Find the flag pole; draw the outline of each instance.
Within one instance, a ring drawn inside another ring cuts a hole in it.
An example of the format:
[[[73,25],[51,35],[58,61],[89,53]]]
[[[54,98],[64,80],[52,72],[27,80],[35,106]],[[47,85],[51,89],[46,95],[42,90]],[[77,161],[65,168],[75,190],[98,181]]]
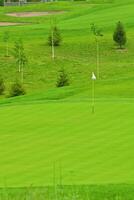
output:
[[[94,81],[93,79],[92,82],[92,114],[94,114],[95,110],[95,89],[94,84],[95,86]]]
[[[96,113],[95,112],[95,83],[96,77],[93,71],[92,73],[92,114]]]

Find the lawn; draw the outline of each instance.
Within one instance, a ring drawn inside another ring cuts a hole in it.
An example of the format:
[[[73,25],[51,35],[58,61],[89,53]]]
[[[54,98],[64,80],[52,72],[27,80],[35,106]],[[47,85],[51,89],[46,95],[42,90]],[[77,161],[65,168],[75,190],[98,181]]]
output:
[[[25,105],[17,105],[1,106],[0,114],[1,118],[0,135],[0,150],[2,153],[0,157],[0,166],[1,172],[0,179],[1,187],[5,180],[8,186],[27,186],[31,184],[38,186],[53,184],[53,163],[56,162],[56,170],[57,182],[59,178],[59,163],[62,162],[63,172],[62,172],[64,184],[71,184],[72,179],[70,173],[73,172],[74,176],[73,181],[77,184],[120,183],[133,183],[134,179],[133,166],[134,168],[133,155],[134,151],[133,146],[134,135],[132,134],[134,130],[133,123],[134,102],[124,101],[123,102],[117,101],[108,102],[104,101],[96,103],[95,114],[91,114],[91,106],[90,102],[74,102],[47,102],[46,102],[32,103]]]
[[[134,24],[133,17],[134,4],[132,0],[127,1],[101,1],[99,4],[97,0],[89,2],[60,2],[50,3],[20,7],[12,7],[0,8],[0,21],[5,22],[17,22],[30,23],[26,25],[7,27],[0,27],[0,43],[1,47],[0,58],[0,75],[4,78],[6,85],[6,95],[10,86],[19,76],[16,64],[12,54],[15,41],[19,38],[23,39],[25,49],[29,62],[24,71],[24,83],[27,93],[25,96],[12,98],[1,97],[0,106],[0,187],[27,187],[31,185],[40,187],[54,184],[54,173],[56,184],[60,184],[61,178],[64,185],[107,184],[134,184],[134,163],[133,159],[134,149],[134,138],[133,134],[134,130],[133,122],[134,102],[134,74],[133,51],[134,51],[133,28]],[[95,81],[95,114],[91,112],[92,89],[91,78],[91,71],[96,72],[96,46],[95,39],[90,30],[90,24],[94,22],[102,28],[104,36],[100,39],[100,79]],[[60,28],[63,40],[62,45],[56,48],[56,60],[51,60],[51,49],[47,44],[47,40],[50,29],[50,22],[52,18],[57,21],[57,26]],[[116,23],[121,20],[126,28],[128,40],[125,51],[118,51],[115,47],[112,36]],[[28,18],[19,18],[6,16],[6,13],[30,11],[46,11],[49,10],[62,10],[67,11],[63,14],[59,15]],[[63,66],[70,77],[70,86],[63,88],[55,88],[58,72]],[[2,38],[5,31],[9,30],[10,36],[10,57],[5,57],[5,45]]]

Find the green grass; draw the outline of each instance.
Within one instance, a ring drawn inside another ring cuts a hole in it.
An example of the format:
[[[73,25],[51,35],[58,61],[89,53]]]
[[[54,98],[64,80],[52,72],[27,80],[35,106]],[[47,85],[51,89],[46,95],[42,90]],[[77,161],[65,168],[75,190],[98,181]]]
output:
[[[76,185],[68,186],[58,185],[56,188],[52,187],[41,187],[35,188],[31,186],[30,187],[20,188],[2,188],[0,191],[0,195],[1,199],[14,199],[18,200],[29,199],[36,199],[40,200],[44,199],[44,198],[48,200],[63,199],[74,199],[87,200],[91,198],[98,200],[107,199],[114,199],[118,198],[123,199],[133,199],[134,192],[133,185],[125,184],[120,185],[115,185],[89,185],[91,186],[85,185],[81,185],[76,187]]]
[[[60,161],[62,162],[63,168],[63,180],[64,184],[69,184],[71,179],[70,175],[70,171],[73,171],[75,175],[75,183],[80,184],[117,183],[133,183],[133,171],[134,163],[132,159],[134,151],[133,148],[133,115],[134,107],[133,102],[126,101],[122,102],[118,101],[114,102],[96,102],[96,113],[91,115],[91,107],[89,102],[78,102],[46,103],[40,102],[36,104],[32,103],[25,105],[1,106],[0,114],[1,118],[0,137],[1,144],[0,149],[2,153],[0,157],[1,167],[0,166],[1,172],[0,179],[1,185],[6,180],[7,185],[12,186],[27,186],[31,184],[38,186],[52,184],[53,168],[54,160],[57,165],[57,175],[59,172],[58,166]]]
[[[126,4],[122,3],[118,4],[102,4],[98,5],[82,2],[61,2],[59,3],[50,3],[41,5],[22,7],[15,7],[1,8],[0,21],[8,21],[27,22],[32,24],[30,25],[15,27],[1,27],[0,31],[1,41],[1,56],[0,65],[1,63],[0,73],[5,79],[8,84],[18,77],[17,68],[15,61],[12,56],[12,52],[14,41],[20,37],[23,39],[25,48],[29,59],[29,63],[24,70],[25,70],[25,82],[26,86],[29,91],[38,90],[40,87],[47,88],[55,87],[55,83],[58,71],[63,65],[70,75],[72,85],[79,86],[83,84],[88,85],[88,80],[87,76],[92,70],[96,71],[96,49],[94,37],[90,34],[90,23],[94,22],[103,29],[104,37],[100,40],[101,56],[101,78],[106,80],[109,79],[121,77],[126,78],[132,77],[133,69],[133,64],[132,60],[133,54],[133,22],[131,18],[134,6],[131,2]],[[8,12],[21,11],[29,11],[34,10],[32,11],[43,10],[63,10],[68,11],[62,15],[55,16],[58,25],[61,30],[63,41],[61,48],[56,48],[56,60],[52,63],[51,56],[51,49],[46,45],[50,27],[50,17],[19,18],[5,16],[4,14]],[[114,29],[115,25],[118,20],[122,20],[126,28],[128,37],[127,52],[121,53],[113,49],[112,33]],[[10,30],[10,44],[11,46],[10,51],[11,57],[8,59],[4,57],[5,53],[5,47],[2,41],[3,34],[5,30]]]
[[[29,63],[24,70],[24,84],[28,94],[25,96],[13,98],[1,98],[0,104],[0,186],[19,187],[27,187],[32,184],[35,186],[45,186],[53,184],[53,166],[55,161],[56,167],[56,180],[59,181],[60,171],[60,162],[62,166],[62,179],[64,185],[74,184],[78,185],[85,184],[119,184],[123,183],[134,184],[134,174],[133,170],[134,166],[133,156],[134,152],[133,120],[134,104],[134,92],[133,94],[134,83],[133,70],[134,72],[133,53],[134,49],[133,28],[134,23],[132,18],[133,14],[134,4],[132,0],[126,1],[116,1],[112,2],[100,1],[78,2],[64,2],[50,3],[20,7],[14,7],[0,8],[0,21],[21,22],[27,22],[31,25],[8,27],[0,27],[0,43],[1,47],[0,58],[0,75],[5,79],[7,90],[12,82],[19,76],[12,52],[14,41],[21,37],[24,43],[25,49],[28,55]],[[56,59],[52,62],[51,55],[51,49],[46,44],[48,35],[50,30],[50,23],[51,17],[17,18],[4,15],[9,12],[32,11],[45,11],[47,10],[65,10],[66,12],[62,15],[54,16],[61,31],[63,42],[61,46],[56,49]],[[95,82],[95,114],[91,114],[91,71],[96,72],[96,51],[95,40],[90,31],[90,23],[95,22],[98,26],[102,27],[104,35],[100,42],[100,79]],[[126,27],[128,40],[126,47],[126,51],[121,52],[116,49],[112,40],[112,35],[115,25],[118,20],[122,21]],[[69,74],[71,86],[60,89],[55,88],[58,71],[63,66]],[[10,58],[5,58],[5,46],[2,39],[3,33],[9,29],[10,34]]]

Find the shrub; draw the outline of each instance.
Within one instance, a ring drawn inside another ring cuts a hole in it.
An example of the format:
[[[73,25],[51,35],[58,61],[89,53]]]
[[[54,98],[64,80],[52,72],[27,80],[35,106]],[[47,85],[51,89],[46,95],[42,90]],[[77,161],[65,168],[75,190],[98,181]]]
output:
[[[48,42],[49,46],[53,46],[52,45],[56,46],[60,46],[61,42],[61,37],[59,29],[58,29],[55,25],[52,29],[50,36],[48,38]]]
[[[67,74],[64,69],[61,69],[59,73],[59,77],[58,75],[56,86],[58,87],[62,87],[70,85],[69,84],[69,79]]]
[[[16,41],[15,44],[14,50],[13,54],[16,61],[16,63],[18,66],[18,70],[19,72],[23,71],[24,66],[28,63],[28,60],[26,55],[25,52],[22,40],[20,39]]]
[[[11,97],[23,95],[25,94],[25,90],[23,86],[20,82],[16,81],[16,82],[12,84],[10,91],[10,95],[9,96]]]
[[[3,37],[3,41],[5,42],[6,50],[6,54],[5,54],[8,58],[9,54],[9,37],[10,39],[9,32],[7,31],[5,31]]]
[[[125,45],[127,40],[126,37],[126,33],[123,26],[121,22],[119,21],[117,24],[116,28],[113,35],[113,40],[119,45],[120,49],[121,49],[123,45]]]
[[[4,0],[0,0],[0,6],[4,6]]]
[[[4,82],[2,78],[0,78],[0,95],[2,95],[3,94],[5,90],[5,86]]]

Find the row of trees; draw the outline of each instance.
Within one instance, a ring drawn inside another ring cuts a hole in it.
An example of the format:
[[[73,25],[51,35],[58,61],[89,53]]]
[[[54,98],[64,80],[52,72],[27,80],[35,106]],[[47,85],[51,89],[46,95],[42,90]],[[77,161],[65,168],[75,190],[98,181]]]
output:
[[[20,81],[16,80],[11,86],[9,90],[9,92],[7,96],[8,97],[12,97],[17,96],[24,95],[26,92],[23,85]],[[69,83],[69,79],[68,75],[64,69],[63,67],[59,72],[59,74],[57,78],[56,86],[59,87],[67,86],[71,83]],[[6,88],[4,80],[1,77],[0,80],[0,95],[3,95],[5,92]]]
[[[15,42],[13,53],[14,59],[15,57],[16,64],[18,67],[18,72],[20,73],[19,82],[18,81],[13,84],[10,92],[10,96],[15,96],[23,94],[25,94],[22,84],[23,84],[24,74],[24,68],[28,63],[28,59],[25,52],[22,40],[20,39]],[[54,49],[56,46],[60,46],[62,41],[62,38],[59,30],[56,25],[53,27],[52,28],[50,34],[48,37],[48,45],[51,46],[52,50],[52,58],[54,59],[55,56]],[[121,22],[119,21],[117,24],[116,28],[113,35],[113,39],[119,47],[121,49],[123,48],[126,43],[127,39],[126,38],[126,33],[123,26]],[[69,79],[68,75],[64,69],[63,67],[59,72],[57,79],[56,86],[59,87],[68,86],[69,84]],[[99,29],[94,25],[96,24],[91,24],[91,30],[95,36],[97,45],[97,74],[99,78],[99,48],[98,39],[99,35],[101,38],[103,35],[101,29]],[[9,55],[9,39],[10,37],[9,32],[5,32],[3,38],[4,43],[5,41],[6,51],[5,55],[8,57]],[[0,94],[4,94],[3,93],[5,89],[2,79],[1,78],[0,85]]]
[[[101,28],[99,28],[93,23],[90,25],[91,31],[95,37],[96,43],[96,73],[98,80],[100,77],[100,38],[103,36]],[[113,34],[113,39],[114,41],[118,47],[118,48],[122,50],[125,46],[126,42],[127,42],[126,33],[124,29],[123,24],[119,21],[117,24],[117,25]]]
[[[127,41],[126,34],[123,24],[119,21],[117,24],[113,34],[113,39],[114,41],[119,47],[121,49],[123,48]],[[56,27],[58,26],[54,26],[52,29],[52,31],[49,37],[48,38],[48,44],[51,46],[58,46],[60,45],[62,40],[60,32],[58,28]],[[94,23],[92,23],[91,26],[91,30],[95,36],[103,36],[102,31],[100,28],[96,27]]]
[[[113,34],[113,41],[117,44],[120,49],[123,49],[124,48],[127,41],[126,32],[122,23],[119,21],[117,24]],[[92,33],[96,36],[96,41],[97,39],[97,37],[101,36],[101,37],[103,36],[101,28],[98,28],[93,22],[91,25],[91,29]]]
[[[18,71],[20,75],[16,81],[12,84],[8,95],[9,97],[23,95],[25,94],[25,90],[23,86],[24,74],[24,68],[28,63],[28,58],[27,58],[23,43],[21,39],[20,39],[16,41],[14,47],[13,52],[12,54],[15,59],[16,64],[18,67]],[[61,36],[59,31],[57,27],[55,26],[52,31],[52,34],[49,35],[48,40],[48,45],[51,46],[59,46],[61,42]],[[69,84],[69,79],[67,74],[63,67],[59,72],[56,83],[56,87],[61,87],[70,85]],[[7,31],[4,33],[3,40],[5,44],[5,56],[8,57],[10,56],[9,49],[9,43],[10,35],[8,31]],[[6,89],[4,81],[1,77],[0,79],[0,95],[3,95]]]

